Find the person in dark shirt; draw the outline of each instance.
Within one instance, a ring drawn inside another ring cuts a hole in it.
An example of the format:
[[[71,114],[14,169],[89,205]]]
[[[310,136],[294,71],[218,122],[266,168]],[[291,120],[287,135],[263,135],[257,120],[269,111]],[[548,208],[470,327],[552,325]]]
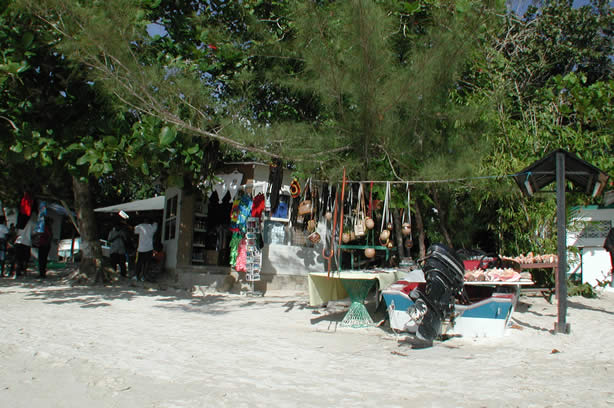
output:
[[[46,278],[48,256],[50,249],[52,237],[52,223],[51,218],[45,217],[44,231],[41,233],[38,244],[38,254],[39,276],[42,279]]]

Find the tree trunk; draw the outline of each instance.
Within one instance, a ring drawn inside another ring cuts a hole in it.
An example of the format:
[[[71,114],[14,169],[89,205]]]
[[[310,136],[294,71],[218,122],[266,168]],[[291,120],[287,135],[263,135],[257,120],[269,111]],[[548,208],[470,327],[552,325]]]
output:
[[[432,191],[434,202],[437,209],[440,222],[439,224],[441,232],[445,240],[448,247],[452,248],[452,241],[446,226],[447,224],[447,212],[443,206],[442,206],[440,201],[438,192],[436,188],[434,188],[430,191]]]
[[[88,281],[96,283],[104,283],[104,273],[102,265],[102,251],[98,237],[96,221],[94,214],[89,183],[81,181],[78,177],[73,176],[73,189],[78,222],[80,233],[80,252],[81,258],[79,266],[79,278],[87,277]]]
[[[415,210],[415,218],[416,228],[418,233],[419,253],[419,258],[424,258],[426,255],[426,246],[425,244],[426,238],[425,234],[423,218],[421,214],[421,210],[418,201],[416,201]]]
[[[395,235],[396,243],[399,259],[400,260],[406,257],[404,245],[403,236],[401,230],[401,221],[398,207],[392,210],[394,226]]]

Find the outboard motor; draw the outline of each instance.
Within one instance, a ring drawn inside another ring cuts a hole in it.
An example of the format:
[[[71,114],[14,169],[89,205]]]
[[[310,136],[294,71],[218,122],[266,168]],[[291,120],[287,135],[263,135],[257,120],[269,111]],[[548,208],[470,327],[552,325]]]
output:
[[[426,284],[424,291],[416,291],[417,298],[413,306],[409,308],[408,313],[418,326],[416,336],[422,340],[432,342],[441,332],[443,320],[450,318],[454,311],[455,297],[463,292],[464,272],[464,265],[453,250],[441,244],[434,244],[428,248],[423,268]]]

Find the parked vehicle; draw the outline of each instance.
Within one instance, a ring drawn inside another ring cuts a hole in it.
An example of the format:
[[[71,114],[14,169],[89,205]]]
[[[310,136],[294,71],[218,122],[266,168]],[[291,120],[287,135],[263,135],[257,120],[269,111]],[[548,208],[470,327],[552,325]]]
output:
[[[58,257],[65,259],[71,257],[71,248],[73,240],[71,239],[64,239],[59,241],[58,246]],[[110,257],[110,246],[106,240],[100,240],[102,249],[102,253],[103,257]],[[74,238],[73,255],[79,254],[80,250],[80,237]]]

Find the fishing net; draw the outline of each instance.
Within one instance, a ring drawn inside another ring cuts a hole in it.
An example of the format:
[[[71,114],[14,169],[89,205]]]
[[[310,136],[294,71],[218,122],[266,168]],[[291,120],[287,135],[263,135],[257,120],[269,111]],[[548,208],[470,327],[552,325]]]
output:
[[[350,298],[351,302],[349,309],[340,325],[344,327],[358,328],[374,326],[374,323],[363,302],[369,292],[375,281],[372,279],[367,280],[359,279],[342,279],[342,283]]]

